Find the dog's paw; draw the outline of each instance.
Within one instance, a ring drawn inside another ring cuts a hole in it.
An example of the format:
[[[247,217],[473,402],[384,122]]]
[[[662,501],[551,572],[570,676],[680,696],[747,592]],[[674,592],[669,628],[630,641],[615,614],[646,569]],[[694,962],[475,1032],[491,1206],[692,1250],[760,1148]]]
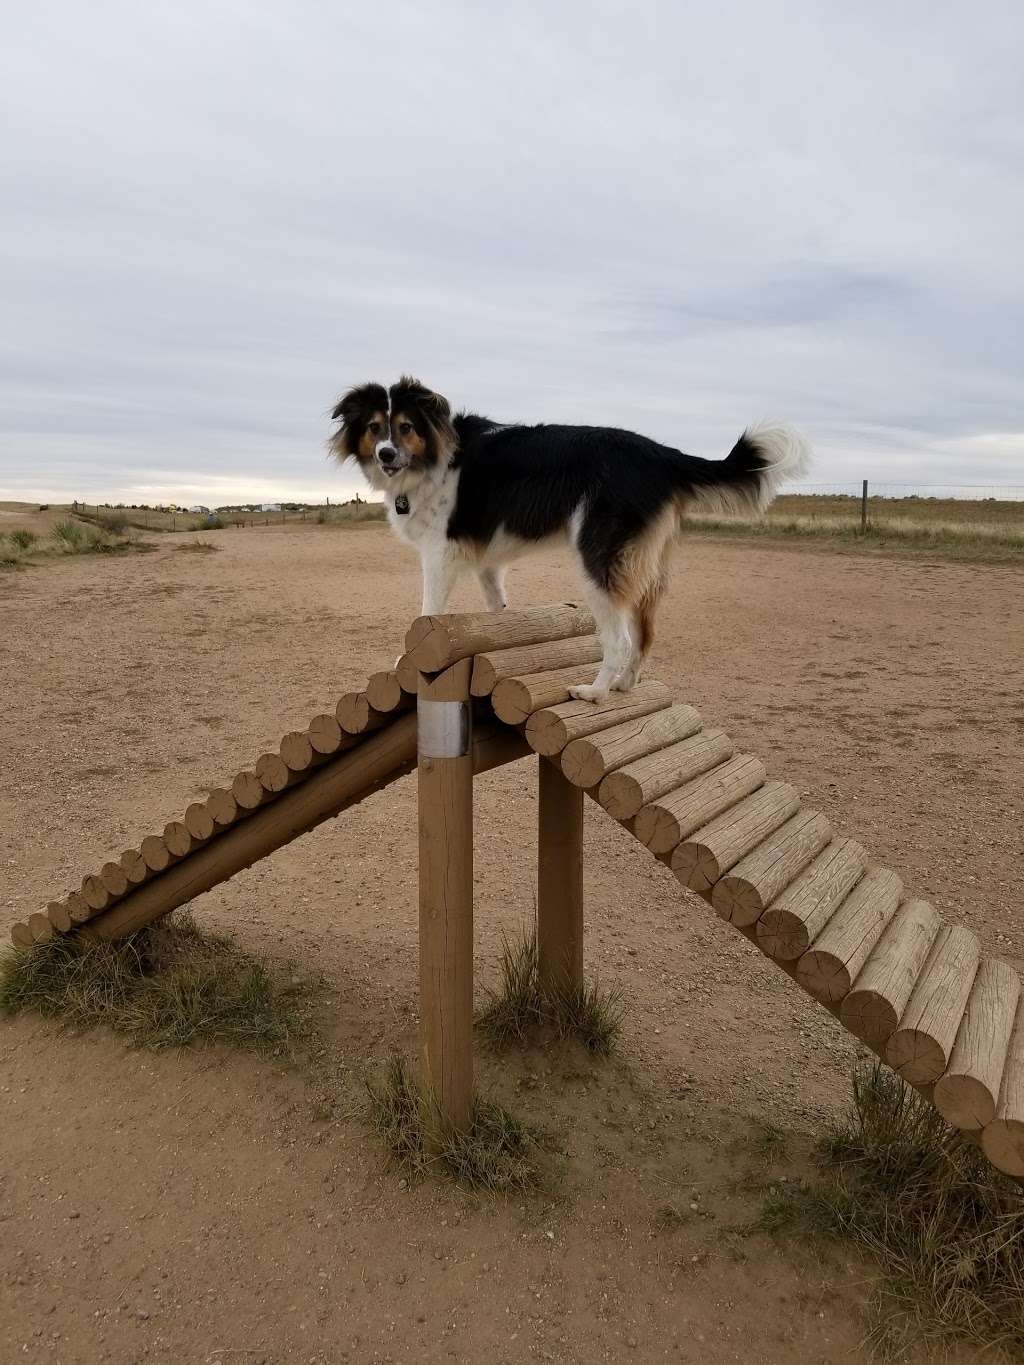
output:
[[[609,689],[599,688],[595,685],[578,685],[569,688],[570,696],[576,699],[596,703],[606,702],[609,698]]]

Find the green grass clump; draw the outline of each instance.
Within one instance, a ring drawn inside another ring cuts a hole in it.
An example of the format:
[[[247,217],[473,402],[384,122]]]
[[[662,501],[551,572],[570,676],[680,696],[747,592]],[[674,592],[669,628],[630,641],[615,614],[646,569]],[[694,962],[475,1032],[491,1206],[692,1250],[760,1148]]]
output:
[[[37,539],[36,533],[30,530],[21,528],[15,530],[10,533],[10,540],[17,549],[23,552],[27,552],[31,550]]]
[[[269,1052],[291,1042],[298,1030],[294,991],[277,981],[267,964],[244,953],[226,938],[200,929],[188,914],[179,914],[115,943],[91,942],[77,935],[61,936],[47,943],[8,951],[0,961],[0,1012],[10,1014],[33,1011],[71,1028],[84,1029],[103,1024],[128,1037],[134,1045],[158,1048],[202,1042],[227,1042]]]
[[[199,529],[208,530],[215,530],[224,529],[226,524],[222,518],[215,513],[204,516]]]
[[[120,554],[147,550],[152,548],[127,535],[127,521],[122,518],[107,517],[111,523],[117,522],[119,529],[105,529],[101,525],[65,519],[55,524],[53,535],[58,549],[66,554]]]
[[[769,1188],[757,1226],[764,1231],[839,1239],[860,1246],[877,1260],[882,1276],[875,1303],[875,1345],[897,1351],[916,1341],[958,1336],[985,1348],[1024,1349],[1024,1194],[1018,1185],[992,1168],[975,1144],[945,1124],[938,1112],[878,1063],[855,1074],[851,1112],[821,1143],[822,1181],[814,1184],[793,1183]]]
[[[530,932],[513,941],[503,935],[499,967],[501,982],[498,990],[489,992],[488,1004],[477,1014],[476,1027],[496,1046],[529,1043],[541,1030],[550,1029],[560,1038],[575,1038],[592,1052],[607,1055],[613,1051],[621,1033],[624,1010],[622,994],[618,989],[606,989],[595,983],[572,989],[545,990],[540,983],[536,932]]]
[[[369,1085],[371,1123],[394,1165],[420,1175],[433,1169],[452,1177],[470,1189],[503,1194],[525,1193],[542,1188],[551,1182],[551,1174],[534,1133],[498,1103],[478,1097],[474,1101],[471,1126],[467,1133],[445,1132],[434,1102],[420,1091],[403,1058],[397,1053],[391,1057],[380,1085]]]

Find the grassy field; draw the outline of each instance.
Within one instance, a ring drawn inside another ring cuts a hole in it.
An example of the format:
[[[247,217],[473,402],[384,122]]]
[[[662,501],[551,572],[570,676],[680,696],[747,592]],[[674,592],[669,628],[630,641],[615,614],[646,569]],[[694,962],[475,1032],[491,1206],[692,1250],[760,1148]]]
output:
[[[789,494],[778,497],[763,519],[748,519],[695,514],[687,518],[688,530],[730,539],[752,539],[765,543],[900,555],[928,554],[945,558],[1004,563],[1024,561],[1024,502],[989,499],[969,500],[913,497],[899,498],[868,498],[867,527],[862,526],[861,499],[846,495]]]

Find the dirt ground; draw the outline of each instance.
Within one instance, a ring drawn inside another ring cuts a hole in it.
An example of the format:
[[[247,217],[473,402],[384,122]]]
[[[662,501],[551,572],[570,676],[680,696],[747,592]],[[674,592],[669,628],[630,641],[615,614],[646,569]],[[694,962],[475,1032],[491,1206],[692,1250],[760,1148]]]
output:
[[[295,1065],[215,1050],[158,1055],[131,1051],[110,1036],[67,1037],[26,1018],[0,1024],[0,1361],[210,1364],[659,1361],[765,1363],[862,1361],[871,1271],[862,1261],[733,1232],[756,1212],[756,1183],[799,1173],[807,1140],[845,1105],[856,1044],[599,811],[587,805],[587,969],[626,991],[629,1007],[621,1055],[602,1064],[572,1047],[477,1057],[481,1085],[525,1119],[543,1123],[565,1153],[565,1180],[555,1196],[499,1201],[387,1171],[363,1115],[364,1082],[394,1044],[416,1054],[415,781],[407,778],[198,901],[198,916],[315,984],[323,1043]],[[418,603],[418,566],[382,529],[286,528],[219,532],[217,554],[184,553],[164,539],[150,556],[77,558],[0,577],[3,783],[0,792],[0,932],[168,819],[395,656]],[[681,548],[651,671],[752,751],[942,910],[1020,966],[1024,574],[1006,569],[725,546],[703,538]],[[477,804],[478,986],[493,980],[500,935],[531,919],[536,770],[526,761],[480,779]],[[575,595],[563,558],[551,552],[512,571],[513,601],[524,604]],[[763,1123],[785,1130],[786,1149],[769,1164],[758,1145]],[[478,606],[472,583],[453,605]]]

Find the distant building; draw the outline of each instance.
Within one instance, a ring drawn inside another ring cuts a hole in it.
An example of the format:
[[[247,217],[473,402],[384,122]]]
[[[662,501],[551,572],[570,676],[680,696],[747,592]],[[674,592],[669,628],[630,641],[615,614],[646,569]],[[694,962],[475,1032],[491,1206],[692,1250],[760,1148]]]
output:
[[[259,510],[263,512],[279,512],[282,510],[280,504],[272,503],[263,503]]]
[[[197,504],[190,506],[187,510],[191,513],[208,515],[210,511],[209,507]]]

